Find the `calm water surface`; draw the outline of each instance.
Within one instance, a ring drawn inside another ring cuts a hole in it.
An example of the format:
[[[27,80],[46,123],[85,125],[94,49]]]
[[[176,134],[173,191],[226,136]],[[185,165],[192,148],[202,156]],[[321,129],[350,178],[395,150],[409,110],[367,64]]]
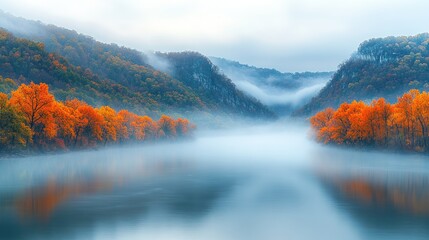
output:
[[[200,133],[194,141],[175,144],[121,147],[56,155],[9,159],[0,159],[0,239],[198,239],[408,239],[429,239],[429,158],[422,155],[404,155],[373,152],[369,153],[326,147],[315,144],[308,138],[308,128],[294,124],[283,124],[291,127],[272,126],[247,128],[241,130]]]

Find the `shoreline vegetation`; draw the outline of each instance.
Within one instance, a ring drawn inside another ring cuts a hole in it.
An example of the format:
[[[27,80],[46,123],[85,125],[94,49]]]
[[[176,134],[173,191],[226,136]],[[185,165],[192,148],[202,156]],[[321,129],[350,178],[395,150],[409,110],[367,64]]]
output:
[[[96,149],[101,146],[122,143],[152,142],[187,138],[191,136],[195,126],[186,119],[182,118],[174,119],[163,114],[157,122],[147,116],[140,116],[126,110],[117,111],[108,106],[102,106],[98,108],[93,107],[82,101],[75,99],[63,101],[57,101],[49,91],[48,85],[44,83],[36,84],[32,82],[28,85],[23,84],[16,90],[11,92],[10,97],[6,94],[0,92],[0,157],[26,156],[32,153],[64,152],[77,149]]]
[[[369,105],[361,101],[354,101],[350,103],[342,103],[338,109],[328,108],[319,112],[310,118],[311,127],[315,134],[316,140],[325,144],[371,148],[397,150],[415,152],[429,152],[429,93],[413,89],[399,97],[396,103],[392,104],[388,103],[384,98],[373,100]]]

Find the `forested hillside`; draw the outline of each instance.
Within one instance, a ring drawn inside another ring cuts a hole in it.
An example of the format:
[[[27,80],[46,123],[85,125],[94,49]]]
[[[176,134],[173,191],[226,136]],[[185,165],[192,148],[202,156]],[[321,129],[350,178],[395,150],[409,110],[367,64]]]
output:
[[[214,57],[210,57],[210,59],[219,69],[233,80],[241,81],[245,80],[259,86],[273,87],[288,90],[298,89],[303,86],[307,86],[312,84],[314,80],[329,79],[333,74],[333,72],[297,72],[293,73],[285,72],[281,72],[275,69],[261,68],[240,63],[240,62],[228,60],[223,58]]]
[[[190,88],[194,90],[197,95],[209,106],[218,111],[225,109],[232,112],[239,113],[243,115],[251,115],[261,117],[274,117],[274,114],[256,99],[249,96],[238,90],[231,80],[224,75],[220,73],[218,68],[206,57],[196,52],[183,52],[181,53],[157,53],[158,57],[167,60],[169,64],[169,70],[170,74]]]
[[[163,112],[185,114],[189,114],[194,111],[207,112],[218,111],[229,114],[238,106],[246,106],[251,105],[252,107],[242,109],[237,113],[248,116],[257,117],[262,116],[266,117],[272,115],[264,106],[253,99],[241,97],[242,93],[236,90],[233,84],[227,85],[216,82],[223,80],[213,75],[209,77],[216,77],[208,81],[216,86],[231,87],[223,91],[241,96],[233,96],[229,95],[230,99],[220,98],[213,98],[212,93],[196,87],[199,83],[191,84],[193,73],[186,73],[187,79],[179,79],[175,76],[157,70],[149,64],[148,57],[142,53],[135,50],[119,46],[115,44],[107,44],[99,42],[90,37],[78,33],[74,31],[38,22],[15,17],[5,13],[0,13],[0,26],[20,37],[44,43],[47,52],[52,52],[64,57],[68,62],[87,75],[106,83],[111,84],[128,92],[130,96],[136,95],[136,100],[124,100],[122,107],[136,109],[144,109],[139,113],[150,114],[154,112],[158,115]],[[113,92],[103,92],[109,95]]]
[[[429,62],[429,34],[425,33],[414,36],[406,37],[390,37],[373,39],[363,42],[359,47],[358,51],[348,60],[339,66],[338,71],[334,74],[333,78],[321,92],[308,104],[297,113],[307,115],[327,107],[337,107],[340,103],[353,100],[353,99],[369,101],[375,98],[383,97],[390,102],[394,102],[398,96],[411,89],[429,90],[429,70],[428,66]]]
[[[43,82],[49,84],[52,88],[54,93],[58,99],[62,100],[75,97],[86,101],[91,104],[98,105],[108,104],[116,108],[125,108],[137,111],[140,113],[159,113],[165,111],[171,112],[172,108],[185,109],[202,109],[204,106],[197,96],[178,81],[171,81],[165,80],[165,87],[155,84],[153,88],[142,85],[145,82],[140,82],[135,85],[114,82],[110,79],[101,77],[88,68],[76,67],[68,62],[66,59],[54,53],[49,53],[45,48],[45,44],[14,37],[13,35],[0,29],[0,75],[4,78],[9,78],[14,80],[16,84],[27,83],[31,81],[38,83]],[[164,77],[169,78],[166,74],[158,73],[160,79]]]
[[[0,29],[0,76],[0,88],[3,92],[7,92],[15,88],[22,83],[28,83],[31,81],[38,83],[43,82],[49,84],[58,98],[62,100],[75,97],[93,104],[105,103],[117,107],[131,103],[137,104],[143,99],[141,95],[131,92],[125,87],[101,80],[96,76],[87,71],[81,69],[70,64],[62,57],[55,54],[49,53],[44,49],[44,44],[30,41],[23,39],[17,38],[6,32]]]
[[[284,73],[274,69],[260,68],[221,58],[211,57],[211,61],[219,68],[221,72],[230,78],[239,89],[247,94],[256,98],[266,105],[278,115],[288,115],[292,112],[308,103],[325,85],[332,78],[333,72],[310,72]]]

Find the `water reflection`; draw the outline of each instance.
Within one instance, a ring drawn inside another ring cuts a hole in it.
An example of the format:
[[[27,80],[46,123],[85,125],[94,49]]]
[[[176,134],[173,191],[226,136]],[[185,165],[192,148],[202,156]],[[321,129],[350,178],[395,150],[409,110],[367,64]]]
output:
[[[141,183],[142,184],[149,179],[159,178],[165,176],[172,176],[180,172],[187,171],[192,168],[189,162],[181,161],[163,161],[161,158],[156,161],[150,161],[130,159],[126,159],[121,162],[127,167],[119,166],[117,161],[105,161],[101,166],[96,161],[94,164],[90,163],[86,166],[81,166],[78,161],[75,165],[68,165],[66,169],[62,166],[63,171],[57,172],[48,176],[46,181],[41,181],[36,185],[17,193],[14,202],[15,207],[22,217],[27,217],[46,218],[50,216],[58,205],[73,199],[87,195],[112,191],[131,184]],[[62,175],[66,172],[66,176]]]
[[[429,231],[429,160],[424,156],[371,153],[317,146],[307,139],[306,130],[297,128],[275,131],[260,128],[253,131],[231,132],[222,136],[208,134],[193,142],[179,144],[105,149],[98,151],[81,152],[54,156],[48,156],[0,161],[0,239],[210,239],[271,239],[296,239],[300,240],[327,239],[385,239],[427,239]]]
[[[324,177],[324,181],[331,189],[336,191],[342,196],[356,202],[356,203],[379,209],[383,208],[390,211],[394,210],[394,211],[416,215],[429,216],[429,191],[428,176],[418,176],[410,175],[403,178],[401,182],[389,182],[389,178],[380,179],[372,180],[367,176],[356,177],[356,176],[343,179],[340,178]]]
[[[386,154],[382,153],[335,150],[331,149],[320,156],[315,166],[315,171],[322,185],[331,196],[338,207],[350,215],[353,220],[361,226],[360,230],[363,234],[365,239],[427,239],[429,232],[429,160],[426,156],[418,155]]]
[[[156,214],[178,216],[185,220],[194,221],[206,215],[218,200],[230,191],[237,176],[233,178],[226,174],[220,177],[215,174],[208,168],[202,169],[195,165],[193,160],[140,149],[128,148],[124,149],[120,148],[98,152],[75,153],[69,160],[69,155],[62,155],[35,159],[40,162],[34,163],[34,159],[20,159],[9,162],[2,162],[3,184],[0,184],[0,239],[66,239],[71,238],[76,230],[86,239],[95,232],[93,227],[101,223],[113,226],[127,222],[137,222],[141,219]],[[127,151],[127,157],[117,157]],[[8,177],[13,177],[14,181],[7,180]]]
[[[53,212],[58,205],[69,200],[82,195],[90,194],[111,189],[112,184],[109,179],[95,179],[92,181],[84,181],[68,182],[64,184],[58,184],[57,179],[52,179],[47,182],[45,186],[27,190],[23,194],[18,196],[14,202],[15,207],[21,217],[35,217],[47,219]]]

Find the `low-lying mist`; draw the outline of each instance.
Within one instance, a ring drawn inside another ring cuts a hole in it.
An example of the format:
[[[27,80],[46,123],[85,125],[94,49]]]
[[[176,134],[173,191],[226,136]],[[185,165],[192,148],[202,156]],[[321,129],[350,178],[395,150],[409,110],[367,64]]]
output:
[[[54,155],[0,160],[0,200],[2,207],[0,213],[0,235],[12,239],[31,239],[38,235],[46,239],[112,239],[286,239],[334,239],[340,236],[345,239],[389,239],[393,236],[410,236],[396,228],[389,212],[378,212],[378,218],[384,225],[379,225],[375,222],[366,225],[366,217],[356,213],[356,208],[371,212],[385,207],[383,203],[392,211],[411,216],[407,221],[416,228],[421,229],[413,217],[414,211],[429,209],[425,180],[429,178],[429,165],[426,156],[390,154],[333,148],[317,144],[312,139],[307,123],[283,120],[275,123],[255,126],[248,125],[225,130],[201,129],[196,132],[194,139],[184,142],[120,146]],[[385,197],[372,202],[372,194]],[[373,228],[383,231],[382,235],[374,234]],[[392,198],[393,194],[401,197],[399,202]],[[419,190],[408,198],[406,193]],[[421,237],[416,230],[412,235]],[[415,199],[420,205],[414,207]],[[424,211],[419,217],[426,216]]]
[[[142,57],[144,62],[151,66],[155,69],[162,72],[171,74],[172,71],[171,64],[166,58],[161,57],[155,52],[154,52],[147,51],[141,54],[143,55]]]
[[[248,81],[235,81],[235,83],[239,89],[261,101],[263,103],[269,106],[276,105],[290,105],[294,109],[301,106],[305,105],[313,97],[326,85],[327,79],[307,79],[302,81],[304,81],[313,83],[311,84],[302,86],[296,89],[288,89],[269,87],[264,88],[256,85]]]
[[[326,84],[331,78],[332,72],[323,72],[283,73],[273,69],[259,68],[220,58],[210,57],[211,61],[219,68],[221,72],[231,79],[238,89],[257,99],[269,107],[280,116],[286,115],[309,102]]]
[[[63,173],[73,167],[73,172],[89,172],[94,171],[102,175],[106,174],[112,177],[124,174],[132,176],[131,172],[142,167],[149,167],[148,172],[151,168],[149,163],[182,161],[192,165],[233,164],[238,166],[243,164],[247,166],[253,162],[292,162],[300,165],[306,161],[302,153],[309,153],[307,149],[319,146],[308,139],[306,124],[281,121],[266,125],[260,124],[256,126],[249,122],[242,121],[240,127],[233,127],[228,129],[202,128],[197,129],[192,139],[180,141],[159,143],[148,143],[125,145],[106,146],[98,149],[21,158],[7,158],[7,161],[0,161],[0,183],[17,183],[13,176],[18,175],[22,167],[26,168],[26,176],[22,179],[25,184],[33,183],[37,184],[40,178],[49,177],[61,178],[68,175]],[[294,150],[299,148],[307,150],[302,152]],[[136,169],[136,165],[144,164]],[[288,156],[286,161],[284,156]]]
[[[255,68],[243,69],[233,66],[225,66],[225,63],[220,63],[218,58],[209,58],[215,64],[221,64],[220,72],[224,74],[236,85],[238,89],[262,102],[264,104],[270,107],[279,115],[284,115],[308,103],[326,84],[330,78],[326,73],[322,74],[326,77],[302,77],[300,78],[292,77],[292,74],[284,74],[274,70],[267,70]],[[163,57],[156,53],[152,52],[145,52],[143,56],[144,62],[158,70],[171,74],[174,74],[170,63],[167,58]],[[269,71],[268,75],[264,72]]]

